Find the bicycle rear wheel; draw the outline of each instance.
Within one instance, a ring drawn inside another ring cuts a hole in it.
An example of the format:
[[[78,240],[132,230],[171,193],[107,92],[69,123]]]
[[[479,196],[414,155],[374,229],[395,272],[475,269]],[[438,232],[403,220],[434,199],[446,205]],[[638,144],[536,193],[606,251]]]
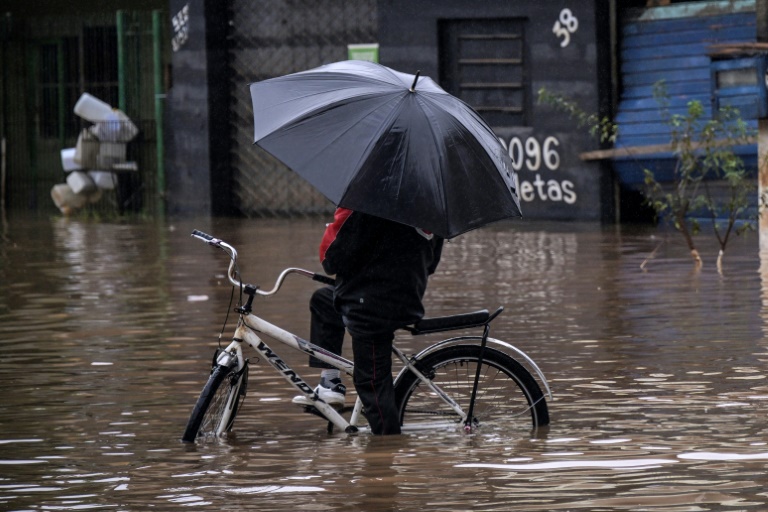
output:
[[[535,428],[549,424],[548,407],[540,387],[530,373],[512,357],[491,347],[486,347],[483,356],[472,422],[473,426],[492,429],[531,425]],[[438,350],[417,363],[417,368],[428,378],[459,405],[465,413],[468,411],[481,348],[477,345],[455,345]],[[432,428],[438,425],[463,425],[462,418],[424,382],[412,372],[405,372],[395,384],[395,396],[400,408],[401,423],[404,428],[421,426]]]
[[[198,437],[213,436],[218,436],[230,431],[240,407],[245,397],[247,389],[248,366],[246,364],[241,371],[235,371],[234,364],[230,366],[216,365],[212,371],[209,378],[200,395],[188,421],[182,440],[186,442],[194,442]]]

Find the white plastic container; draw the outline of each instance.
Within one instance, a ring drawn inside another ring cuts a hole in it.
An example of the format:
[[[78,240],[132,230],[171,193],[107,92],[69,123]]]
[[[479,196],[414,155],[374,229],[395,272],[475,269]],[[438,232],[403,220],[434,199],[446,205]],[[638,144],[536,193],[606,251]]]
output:
[[[95,168],[97,165],[97,157],[99,153],[99,141],[85,128],[78,137],[74,154],[73,161],[81,167],[86,169],[91,168]]]
[[[97,170],[88,171],[88,174],[98,188],[104,190],[113,190],[117,183],[117,177],[115,173],[107,171]]]
[[[69,148],[61,150],[61,156],[62,166],[64,171],[68,172],[83,169],[75,160],[76,148]]]
[[[75,194],[69,185],[65,183],[53,185],[51,192],[51,197],[57,207],[65,215],[69,215],[78,209],[83,207],[88,199],[87,196]]]
[[[83,93],[77,102],[74,108],[74,113],[86,120],[96,123],[108,120],[113,109],[109,104],[87,93]]]
[[[66,182],[75,194],[88,194],[96,189],[96,185],[88,174],[82,171],[72,171],[67,177]]]

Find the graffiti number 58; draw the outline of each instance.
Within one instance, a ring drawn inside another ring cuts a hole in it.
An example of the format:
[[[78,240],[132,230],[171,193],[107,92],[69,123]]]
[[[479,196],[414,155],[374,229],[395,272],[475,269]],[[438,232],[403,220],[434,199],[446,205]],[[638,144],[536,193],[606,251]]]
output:
[[[553,32],[558,38],[562,37],[561,47],[566,47],[570,42],[570,35],[576,32],[578,28],[578,20],[568,8],[564,8],[560,13],[559,18],[555,23],[553,27]]]

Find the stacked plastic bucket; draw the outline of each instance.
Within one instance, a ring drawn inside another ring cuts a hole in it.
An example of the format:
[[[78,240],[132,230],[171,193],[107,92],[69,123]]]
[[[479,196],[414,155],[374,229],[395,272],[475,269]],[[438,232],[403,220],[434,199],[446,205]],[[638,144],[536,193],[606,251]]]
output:
[[[74,107],[74,113],[83,119],[93,124],[80,132],[75,147],[61,150],[62,167],[66,175],[66,183],[56,184],[51,191],[51,197],[56,205],[64,215],[70,215],[87,204],[99,201],[104,191],[113,190],[117,183],[117,172],[129,172],[137,170],[136,163],[126,161],[127,145],[138,133],[138,129],[126,114],[88,93],[84,93]]]

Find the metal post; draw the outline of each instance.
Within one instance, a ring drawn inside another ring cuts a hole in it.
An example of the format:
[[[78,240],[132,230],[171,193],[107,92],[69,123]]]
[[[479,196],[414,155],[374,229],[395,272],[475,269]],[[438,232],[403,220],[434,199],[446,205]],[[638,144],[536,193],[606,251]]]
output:
[[[163,218],[165,211],[165,180],[164,157],[164,115],[163,102],[165,98],[163,87],[161,39],[162,35],[161,15],[162,11],[154,10],[152,14],[153,40],[153,55],[154,89],[155,96],[154,100],[155,112],[156,138],[157,167],[156,180],[156,189],[155,193],[156,201],[156,215]]]
[[[27,70],[26,82],[31,86],[25,91],[27,119],[26,124],[27,147],[29,162],[29,171],[31,186],[27,196],[27,207],[31,210],[37,210],[38,206],[39,159],[38,158],[38,148],[39,136],[37,132],[37,127],[34,121],[37,107],[37,100],[39,92],[39,86],[35,71],[39,69],[40,47],[36,44],[32,51],[28,53]]]
[[[63,40],[59,39],[57,42],[57,80],[58,84],[57,89],[58,104],[57,115],[57,121],[59,141],[60,147],[64,147],[65,141],[65,127],[67,111],[65,108],[66,95],[65,95],[64,48]]]
[[[118,10],[116,14],[117,48],[117,68],[118,90],[118,108],[124,112],[127,112],[126,89],[126,76],[125,69],[126,65],[125,52],[126,24],[126,12],[122,10]]]

